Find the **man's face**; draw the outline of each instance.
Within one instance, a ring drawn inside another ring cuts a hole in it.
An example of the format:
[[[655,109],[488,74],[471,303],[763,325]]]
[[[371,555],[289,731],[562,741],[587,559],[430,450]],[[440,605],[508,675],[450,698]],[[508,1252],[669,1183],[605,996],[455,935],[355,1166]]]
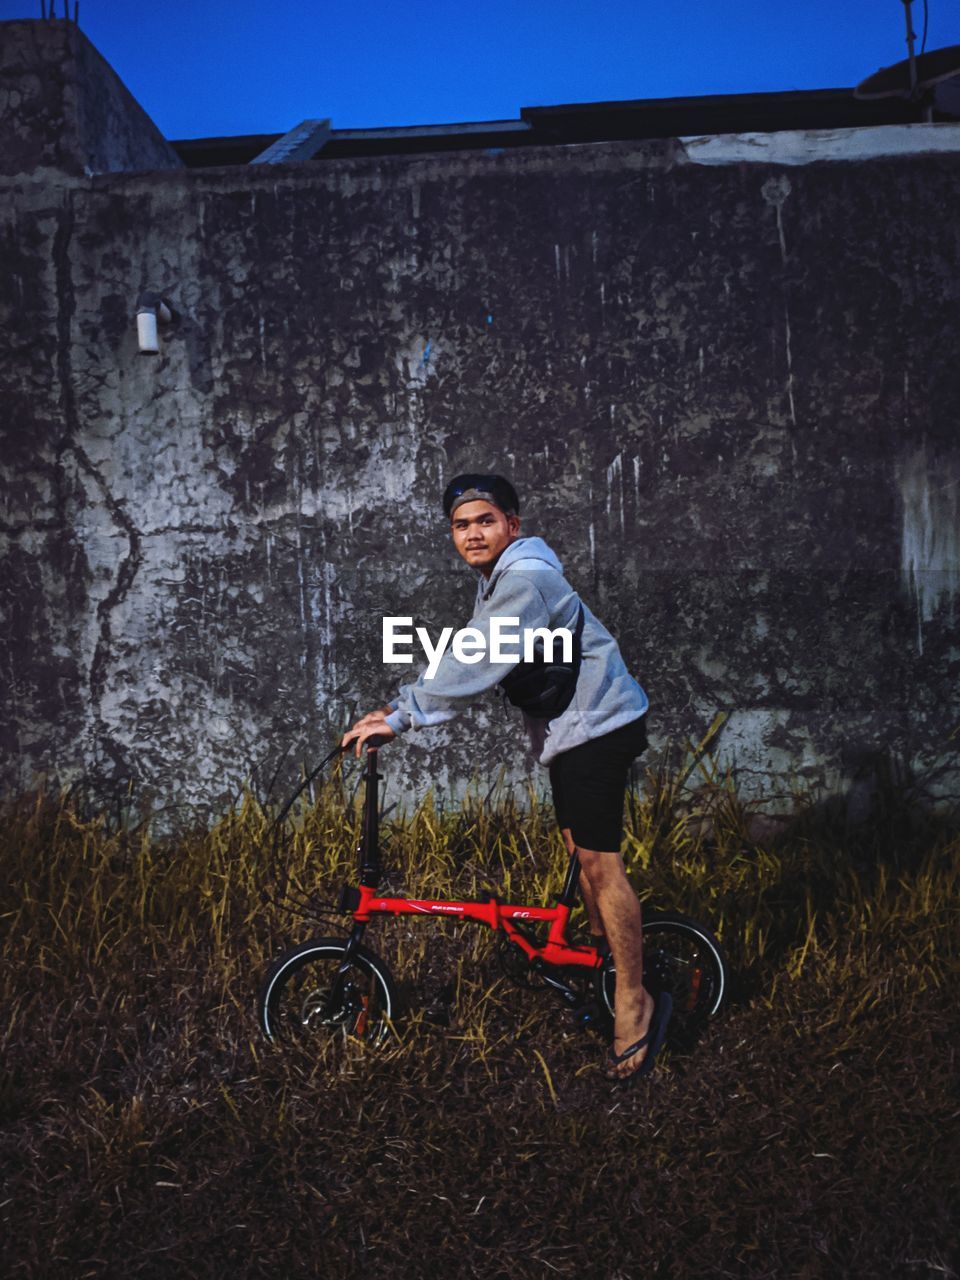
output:
[[[502,551],[519,536],[520,521],[517,516],[508,516],[497,507],[483,500],[475,500],[462,505],[455,510],[451,518],[451,532],[456,549],[470,567],[480,571],[485,577],[489,577]]]

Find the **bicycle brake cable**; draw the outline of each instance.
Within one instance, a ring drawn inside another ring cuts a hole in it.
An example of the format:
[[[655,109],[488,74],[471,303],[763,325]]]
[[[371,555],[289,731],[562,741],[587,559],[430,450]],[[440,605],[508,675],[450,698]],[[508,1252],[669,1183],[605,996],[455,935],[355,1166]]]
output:
[[[290,875],[289,864],[285,861],[281,872],[279,850],[281,831],[286,818],[296,801],[327,765],[346,750],[341,744],[337,744],[334,748],[300,783],[285,803],[272,824],[272,839],[270,862],[280,878],[280,883],[276,892],[272,895],[265,889],[262,894],[262,901],[271,901],[273,905],[284,911],[303,914],[305,908],[312,911],[312,900],[301,894],[302,901],[294,905],[288,905],[292,900],[288,891]]]

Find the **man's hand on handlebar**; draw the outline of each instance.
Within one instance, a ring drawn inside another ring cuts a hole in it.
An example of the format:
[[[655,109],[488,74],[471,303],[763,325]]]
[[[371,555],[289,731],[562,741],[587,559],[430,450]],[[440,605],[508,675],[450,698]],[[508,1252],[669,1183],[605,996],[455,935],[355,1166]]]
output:
[[[376,711],[367,714],[357,721],[353,728],[356,728],[373,720],[379,720],[392,713],[393,708],[390,704],[386,704],[385,706]]]
[[[383,738],[387,740],[395,738],[395,733],[386,722],[385,715],[390,713],[391,707],[386,707],[376,712],[369,713],[356,722],[352,728],[344,735],[340,746],[345,750],[355,741],[354,753],[359,760],[365,743],[369,739],[375,737]]]

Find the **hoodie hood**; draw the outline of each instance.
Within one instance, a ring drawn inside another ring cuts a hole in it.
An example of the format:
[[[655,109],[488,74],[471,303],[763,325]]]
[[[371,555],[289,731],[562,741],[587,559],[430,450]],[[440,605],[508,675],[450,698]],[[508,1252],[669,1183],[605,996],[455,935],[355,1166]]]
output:
[[[557,556],[541,537],[532,536],[517,539],[503,551],[488,581],[481,576],[478,589],[478,598],[485,599],[491,594],[501,574],[509,568],[519,567],[522,561],[522,568],[532,570],[548,568],[562,574],[563,567]]]

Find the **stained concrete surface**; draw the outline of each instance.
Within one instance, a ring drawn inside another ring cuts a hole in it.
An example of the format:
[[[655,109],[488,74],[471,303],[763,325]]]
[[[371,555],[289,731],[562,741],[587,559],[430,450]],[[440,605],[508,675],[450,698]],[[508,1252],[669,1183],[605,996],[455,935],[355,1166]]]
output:
[[[64,20],[0,22],[0,175],[29,177],[56,183],[62,176],[138,170],[174,169],[182,166],[179,158],[114,72],[73,22]]]
[[[717,747],[748,793],[784,798],[794,786],[859,787],[893,757],[916,771],[938,770],[938,794],[958,792],[949,739],[958,726],[958,361],[957,153],[799,165],[691,164],[680,142],[607,144],[211,170],[6,178],[0,207],[3,443],[3,782],[26,788],[39,772],[162,812],[171,824],[224,808],[250,776],[262,791],[280,766],[279,792],[355,713],[374,707],[411,671],[380,664],[380,617],[406,613],[433,630],[467,621],[475,583],[450,549],[437,501],[445,480],[461,469],[504,470],[523,496],[525,529],[546,537],[650,694],[653,743],[700,737],[719,710],[729,715]],[[516,721],[492,697],[453,725],[390,749],[388,801],[495,775],[527,776]],[[178,314],[158,358],[137,354],[134,304],[147,287],[167,295]]]

